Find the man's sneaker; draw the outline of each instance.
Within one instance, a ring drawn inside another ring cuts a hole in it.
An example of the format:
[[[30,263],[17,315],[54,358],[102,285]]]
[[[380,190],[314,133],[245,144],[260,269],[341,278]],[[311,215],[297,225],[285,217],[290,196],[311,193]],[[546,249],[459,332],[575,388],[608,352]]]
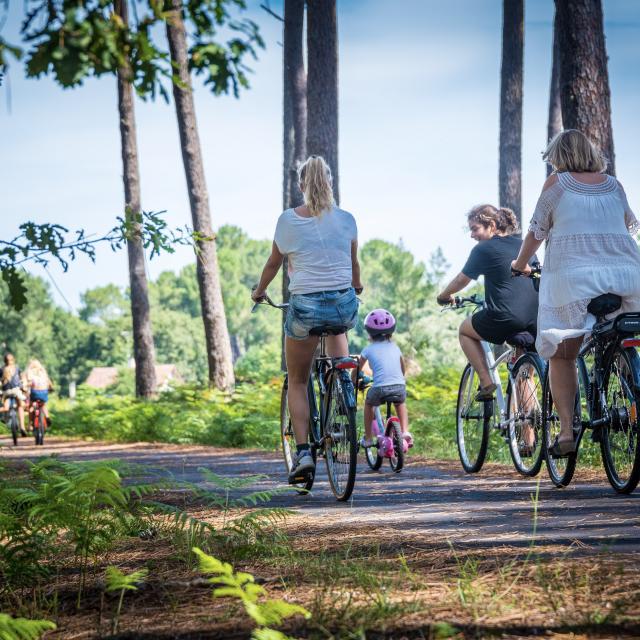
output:
[[[294,456],[292,471],[289,473],[288,480],[290,484],[295,484],[306,481],[309,475],[315,472],[315,465],[310,450],[304,450]]]

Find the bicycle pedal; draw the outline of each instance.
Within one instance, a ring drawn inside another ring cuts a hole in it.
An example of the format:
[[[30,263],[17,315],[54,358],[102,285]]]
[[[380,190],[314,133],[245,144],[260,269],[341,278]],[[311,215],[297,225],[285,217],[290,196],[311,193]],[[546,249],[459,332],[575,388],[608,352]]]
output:
[[[288,484],[294,485],[304,483],[313,480],[314,472],[312,471],[308,471],[297,475],[293,477],[289,477]]]

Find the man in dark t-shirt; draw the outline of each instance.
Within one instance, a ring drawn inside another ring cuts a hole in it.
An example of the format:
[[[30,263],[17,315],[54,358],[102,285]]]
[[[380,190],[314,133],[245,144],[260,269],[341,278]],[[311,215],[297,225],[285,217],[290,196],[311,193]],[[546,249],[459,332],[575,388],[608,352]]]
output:
[[[491,378],[480,341],[484,340],[496,344],[501,344],[517,333],[528,332],[535,340],[538,302],[538,295],[530,278],[512,278],[510,265],[513,257],[518,255],[522,239],[512,234],[518,229],[514,213],[504,208],[498,209],[490,205],[481,205],[471,210],[467,216],[472,238],[478,242],[471,252],[463,269],[436,298],[440,304],[452,304],[454,294],[462,290],[473,280],[483,274],[485,290],[485,307],[464,320],[460,327],[459,336],[461,347],[480,378],[479,400],[490,399],[496,387]],[[535,255],[531,262],[536,261]]]

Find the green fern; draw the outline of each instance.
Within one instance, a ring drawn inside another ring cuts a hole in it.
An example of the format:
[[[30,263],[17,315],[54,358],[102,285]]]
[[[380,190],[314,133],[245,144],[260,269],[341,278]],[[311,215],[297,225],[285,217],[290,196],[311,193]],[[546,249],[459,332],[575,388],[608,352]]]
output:
[[[23,618],[14,618],[4,613],[0,613],[0,640],[38,640],[46,630],[56,630],[56,625],[52,622],[45,620],[31,620]]]
[[[127,574],[123,573],[121,570],[114,566],[109,566],[106,571],[106,588],[107,592],[120,591],[117,609],[112,624],[112,634],[117,634],[120,615],[124,597],[126,591],[137,591],[139,583],[142,583],[148,574],[148,569],[143,569]]]
[[[207,574],[212,574],[209,580],[214,587],[213,598],[226,597],[231,597],[241,601],[247,613],[259,628],[254,631],[252,637],[258,640],[287,640],[287,636],[276,630],[269,628],[274,625],[279,625],[287,618],[300,614],[308,619],[311,615],[309,611],[300,605],[292,604],[280,599],[263,599],[268,594],[265,588],[255,583],[254,575],[244,572],[235,572],[232,565],[207,554],[195,546],[192,552],[198,557],[200,572]]]

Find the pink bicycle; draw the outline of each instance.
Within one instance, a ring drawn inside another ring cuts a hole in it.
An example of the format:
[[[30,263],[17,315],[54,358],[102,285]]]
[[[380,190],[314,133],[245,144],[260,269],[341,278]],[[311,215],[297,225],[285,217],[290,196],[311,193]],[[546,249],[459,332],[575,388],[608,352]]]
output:
[[[409,443],[404,439],[400,421],[393,411],[393,403],[389,401],[386,405],[386,419],[383,420],[380,406],[375,407],[374,418],[372,425],[372,436],[374,440],[374,445],[365,448],[365,456],[368,464],[372,470],[379,470],[385,458],[389,460],[390,468],[396,473],[400,472],[404,465],[404,456],[409,447]],[[358,388],[363,391],[371,385],[372,379],[364,375],[359,381]]]

